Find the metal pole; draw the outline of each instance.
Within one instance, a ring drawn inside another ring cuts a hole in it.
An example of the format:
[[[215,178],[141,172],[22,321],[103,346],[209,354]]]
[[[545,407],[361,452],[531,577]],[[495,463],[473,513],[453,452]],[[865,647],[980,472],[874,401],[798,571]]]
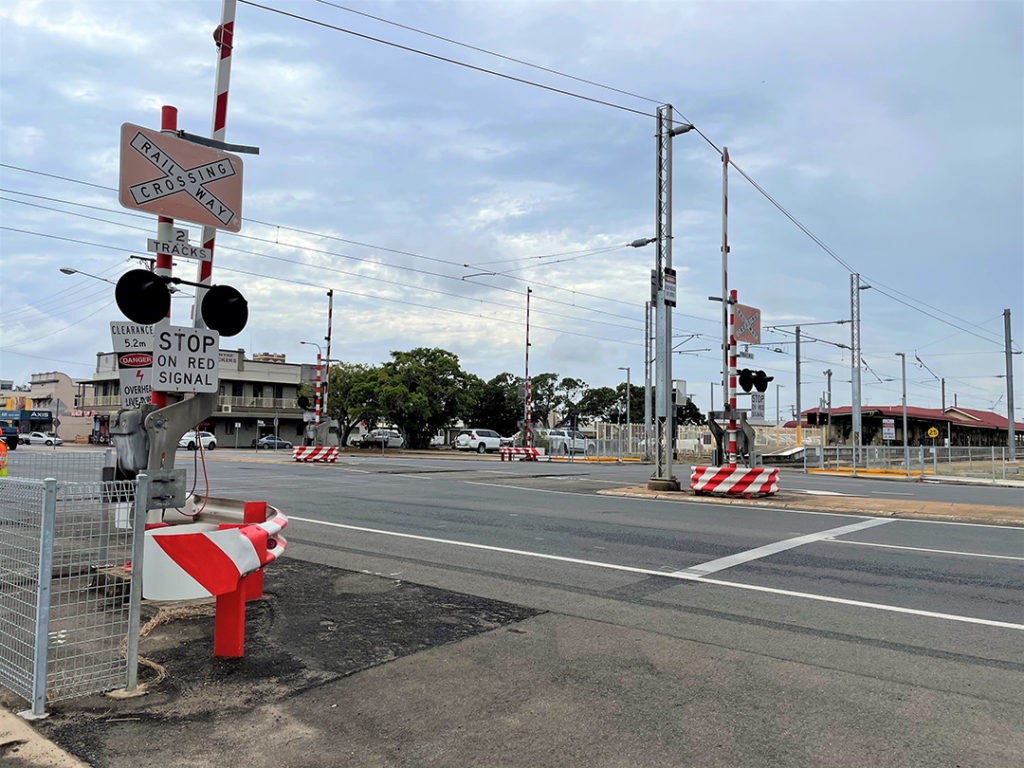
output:
[[[857,475],[857,467],[860,455],[862,425],[861,410],[861,390],[860,367],[861,363],[860,340],[860,282],[858,273],[852,273],[850,277],[851,303],[851,396],[852,405],[851,412],[851,440],[853,456],[853,474]]]
[[[328,323],[327,334],[325,338],[326,344],[326,376],[323,382],[322,389],[322,412],[327,418],[328,425],[330,425],[329,407],[329,395],[331,352],[331,343],[333,319],[333,290],[328,290],[327,295],[329,300],[328,315]],[[328,443],[328,439],[323,442]]]
[[[652,400],[651,377],[650,342],[650,324],[651,304],[648,300],[645,304],[644,352],[645,356],[645,389],[644,412],[644,442],[643,457],[645,461],[651,460],[651,444],[653,431],[652,426]]]
[[[824,469],[824,459],[826,439],[825,438],[825,431],[822,427],[821,420],[821,414],[824,409],[824,398],[822,398],[819,403],[818,416],[818,424],[821,431],[820,438],[820,459],[819,464],[821,469]]]
[[[721,294],[722,304],[722,369],[723,403],[728,402],[729,394],[728,376],[729,364],[729,320],[728,263],[729,250],[727,233],[728,205],[728,178],[729,156],[727,147],[723,147],[722,160],[722,192],[723,196],[722,217],[722,290]]]
[[[796,423],[797,437],[796,442],[797,446],[802,446],[801,385],[801,373],[800,369],[801,357],[800,353],[801,349],[801,327],[796,325],[795,332],[796,343],[795,348],[795,370],[796,402],[797,418]]]
[[[1004,322],[1005,354],[1006,366],[1007,406],[1008,421],[1007,434],[1009,452],[1008,459],[1012,462],[1016,461],[1015,431],[1015,413],[1013,395],[1013,371],[1011,325],[1011,310],[1007,308],[1003,310]]]
[[[735,307],[737,300],[737,291],[732,289],[727,303],[729,328],[728,365],[727,371],[728,377],[728,409],[729,413],[728,432],[728,463],[730,469],[736,469],[736,360],[735,317]]]
[[[679,484],[672,474],[672,452],[674,417],[671,402],[671,344],[672,328],[670,308],[665,304],[665,271],[672,266],[671,188],[672,170],[671,147],[672,105],[661,105],[657,111],[656,156],[656,259],[655,279],[657,287],[656,304],[656,412],[659,434],[658,438],[657,467],[648,485],[653,490],[678,490]]]
[[[322,360],[321,353],[318,346],[316,369],[316,393],[315,416],[315,422],[318,427],[321,420],[321,374]]]
[[[527,286],[526,297],[526,328],[525,351],[524,396],[524,447],[532,447],[533,439],[531,426],[532,416],[532,402],[531,381],[529,373],[530,323],[530,297],[533,290]]]
[[[904,460],[907,478],[910,476],[908,434],[906,380],[906,364],[905,353],[894,353],[901,358],[902,376],[902,420],[904,455]]]
[[[129,609],[126,654],[127,671],[126,690],[133,691],[138,687],[138,653],[141,618],[141,606],[143,586],[142,579],[147,506],[150,490],[150,479],[146,473],[142,473],[137,476],[132,523],[133,533],[132,546]]]
[[[626,368],[627,376],[627,395],[626,399],[627,413],[627,440],[631,439],[631,423],[630,406],[631,392],[630,369],[629,367]],[[627,445],[627,451],[628,449],[628,443]]]
[[[44,482],[44,494],[40,522],[39,545],[36,598],[36,612],[32,682],[31,711],[20,713],[28,719],[45,718],[47,665],[51,591],[56,509],[57,481],[53,478],[46,478]]]
[[[824,372],[827,378],[827,410],[828,408],[826,431],[826,437],[831,434],[832,422],[832,416],[831,409],[832,405],[831,398],[831,386],[832,370],[830,368]]]
[[[177,131],[177,111],[176,107],[164,105],[161,109],[161,132]],[[169,242],[173,240],[173,229],[174,219],[158,215],[157,234],[156,241]],[[155,261],[154,274],[169,278],[172,274],[172,257],[168,254],[157,253]],[[151,391],[151,403],[161,408],[166,407],[168,403],[167,393],[163,392]],[[171,311],[169,307],[166,319],[159,321],[158,325],[166,325],[170,324]]]
[[[210,138],[219,141],[224,141],[226,133],[226,116],[230,75],[233,47],[233,39],[236,5],[236,0],[223,0],[220,26],[214,31],[214,37],[218,50],[215,79],[215,89]],[[193,327],[198,328],[206,328],[205,323],[202,317],[201,304],[212,281],[212,268],[215,243],[216,229],[208,226],[203,226],[201,237],[203,247],[210,250],[211,258],[207,261],[200,261],[197,268],[197,284],[193,309]]]
[[[776,386],[776,443],[777,449],[780,445],[780,419],[779,396],[779,390],[782,385],[778,384]]]

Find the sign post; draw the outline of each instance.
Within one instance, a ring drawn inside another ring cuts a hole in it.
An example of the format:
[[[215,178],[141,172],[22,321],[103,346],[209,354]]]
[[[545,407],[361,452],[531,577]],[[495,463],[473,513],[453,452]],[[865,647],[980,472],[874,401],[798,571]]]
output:
[[[117,356],[122,409],[132,409],[139,408],[151,401],[153,358],[153,325],[142,325],[126,321],[111,321],[110,326],[113,351]]]

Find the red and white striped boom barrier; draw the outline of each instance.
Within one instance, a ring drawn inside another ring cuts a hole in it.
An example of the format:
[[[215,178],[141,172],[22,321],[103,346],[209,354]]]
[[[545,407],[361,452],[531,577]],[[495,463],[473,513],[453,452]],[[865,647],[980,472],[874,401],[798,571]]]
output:
[[[501,461],[513,461],[515,456],[519,456],[524,461],[538,461],[539,451],[537,448],[520,447],[501,447],[499,450]]]
[[[332,463],[336,462],[339,452],[339,447],[311,446],[302,446],[293,448],[293,458],[295,461],[308,462],[328,462]]]
[[[697,467],[693,469],[691,477],[691,488],[696,495],[712,495],[737,496],[745,498],[772,495],[778,492],[778,468],[753,469],[724,467]]]

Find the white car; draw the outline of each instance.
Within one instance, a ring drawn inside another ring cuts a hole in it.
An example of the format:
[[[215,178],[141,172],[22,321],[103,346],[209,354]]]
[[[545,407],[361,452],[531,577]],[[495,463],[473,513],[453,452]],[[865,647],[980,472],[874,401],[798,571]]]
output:
[[[198,438],[196,431],[189,431],[184,434],[178,442],[178,447],[195,451],[200,442],[204,450],[208,451],[215,449],[217,444],[214,435],[208,432],[202,431],[198,433]]]
[[[553,455],[558,454],[568,455],[572,453],[584,453],[588,455],[596,454],[596,444],[594,440],[589,440],[580,431],[569,429],[553,429],[546,432],[549,443],[549,453]]]
[[[37,431],[21,435],[19,441],[28,444],[60,445],[64,442],[61,438],[53,434],[46,434],[40,431]]]
[[[496,431],[485,429],[466,429],[461,431],[457,437],[455,447],[459,450],[474,450],[481,454],[491,451],[497,451],[501,446],[502,438]]]

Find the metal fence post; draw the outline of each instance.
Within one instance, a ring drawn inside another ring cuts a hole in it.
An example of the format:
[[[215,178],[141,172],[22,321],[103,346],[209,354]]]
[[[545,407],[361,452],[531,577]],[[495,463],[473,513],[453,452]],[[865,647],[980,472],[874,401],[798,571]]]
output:
[[[1004,446],[1001,450],[1002,454],[1002,460],[1001,464],[1002,468],[1002,479],[1006,481],[1006,449]]]
[[[36,600],[36,612],[31,710],[20,714],[27,719],[38,719],[48,716],[45,711],[51,588],[56,510],[57,482],[55,478],[46,478],[44,482],[44,495],[40,526],[40,543]]]
[[[937,448],[933,445],[932,449],[933,465],[933,476],[938,476],[937,461],[938,453]]]
[[[138,684],[138,652],[141,615],[143,556],[145,536],[145,527],[150,487],[150,479],[144,472],[137,477],[132,525],[133,530],[129,612],[126,657],[127,676],[126,681],[126,690],[134,691]]]
[[[991,478],[993,481],[996,479],[995,472],[995,445],[991,449]]]

